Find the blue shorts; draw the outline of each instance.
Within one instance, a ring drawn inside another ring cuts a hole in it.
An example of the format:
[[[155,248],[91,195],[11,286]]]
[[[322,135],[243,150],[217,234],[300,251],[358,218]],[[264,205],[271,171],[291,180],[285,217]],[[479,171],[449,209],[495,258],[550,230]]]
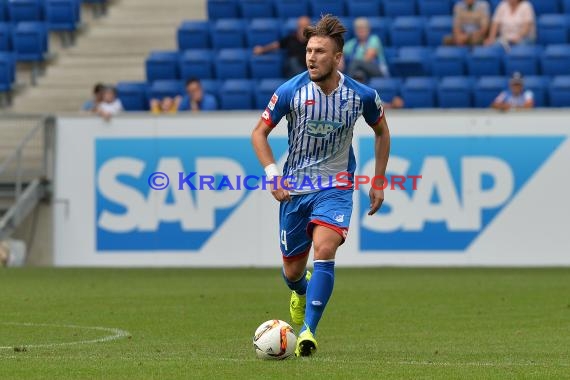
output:
[[[353,206],[353,189],[345,190],[332,188],[311,193],[291,196],[291,201],[280,203],[280,248],[285,261],[300,259],[308,255],[312,242],[312,231],[315,225],[323,225],[339,233],[344,241],[347,235]]]

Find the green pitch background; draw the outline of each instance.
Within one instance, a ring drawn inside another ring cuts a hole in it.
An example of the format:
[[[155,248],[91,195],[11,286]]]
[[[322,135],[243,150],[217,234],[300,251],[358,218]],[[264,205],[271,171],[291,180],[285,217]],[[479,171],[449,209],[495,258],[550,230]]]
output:
[[[288,293],[278,269],[264,270],[131,269],[127,270],[27,268],[0,270],[0,346],[9,347],[0,349],[0,379],[73,379],[94,378],[117,379],[188,379],[192,378],[281,379],[400,379],[438,378],[443,379],[570,378],[570,269],[338,269],[334,293],[318,330],[319,351],[315,357],[272,362],[257,360],[251,344],[252,333],[261,322],[274,318],[288,320]],[[130,332],[128,337],[108,342],[57,346],[53,344],[97,339],[109,334],[101,331],[39,326],[39,324],[73,325],[118,328]],[[14,325],[9,322],[25,322],[36,325]],[[33,347],[38,344],[52,344],[48,347]]]

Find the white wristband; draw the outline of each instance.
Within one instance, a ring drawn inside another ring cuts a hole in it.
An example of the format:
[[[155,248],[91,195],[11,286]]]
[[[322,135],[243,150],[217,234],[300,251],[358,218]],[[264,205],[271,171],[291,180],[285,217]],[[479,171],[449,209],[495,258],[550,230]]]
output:
[[[276,164],[275,163],[271,163],[264,168],[265,174],[266,172],[266,177],[270,180],[272,180],[275,176],[279,176],[281,175],[279,170]]]

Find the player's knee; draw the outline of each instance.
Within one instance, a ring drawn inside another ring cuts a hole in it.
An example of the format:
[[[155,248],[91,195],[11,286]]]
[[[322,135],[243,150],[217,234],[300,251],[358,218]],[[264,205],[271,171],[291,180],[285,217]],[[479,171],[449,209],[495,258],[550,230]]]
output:
[[[306,264],[305,264],[301,262],[285,262],[283,268],[284,273],[286,278],[290,281],[296,281],[298,280],[305,274],[305,270]]]
[[[335,258],[336,251],[339,245],[339,243],[335,240],[324,240],[317,243],[316,241],[314,244],[314,260],[331,260]]]

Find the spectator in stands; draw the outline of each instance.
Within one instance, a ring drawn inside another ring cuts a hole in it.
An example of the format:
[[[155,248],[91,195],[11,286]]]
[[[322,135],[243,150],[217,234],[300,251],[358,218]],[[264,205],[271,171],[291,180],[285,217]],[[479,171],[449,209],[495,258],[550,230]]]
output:
[[[499,44],[506,48],[518,44],[531,44],[535,42],[536,36],[536,25],[535,14],[532,6],[529,1],[523,0],[503,0],[497,7],[493,16],[492,22],[488,38],[485,41],[485,45]]]
[[[295,32],[279,40],[263,46],[258,45],[253,48],[253,53],[256,55],[264,54],[270,52],[280,49],[285,49],[287,54],[287,58],[284,69],[284,76],[290,78],[302,72],[306,71],[306,46],[307,42],[303,34],[306,27],[311,24],[310,18],[306,16],[300,16],[297,21],[297,28]]]
[[[491,106],[492,108],[503,111],[507,111],[513,109],[517,110],[534,108],[533,91],[524,89],[524,81],[522,76],[519,72],[515,72],[512,76],[509,82],[509,89],[501,92],[494,101]]]
[[[177,112],[180,103],[182,99],[181,95],[174,97],[166,97],[162,99],[151,99],[150,104],[150,109],[151,113],[156,114],[173,114]]]
[[[97,105],[101,102],[104,88],[105,88],[104,84],[100,83],[98,83],[94,85],[93,90],[93,98],[85,102],[82,107],[82,111],[91,112],[95,112],[97,108]]]
[[[382,43],[379,37],[370,33],[371,32],[369,23],[366,18],[360,17],[354,20],[354,28],[356,37],[349,40],[345,43],[343,50],[344,55],[340,65],[342,71],[346,65],[345,58],[348,62],[348,75],[365,83],[372,77],[389,76],[389,72],[385,57]]]
[[[186,90],[187,94],[180,100],[178,107],[178,111],[189,111],[193,112],[208,111],[218,110],[218,106],[216,98],[212,95],[204,92],[201,84],[199,80],[195,78],[191,78],[186,83]]]
[[[490,21],[490,7],[486,0],[462,0],[455,4],[453,12],[453,29],[452,34],[444,37],[443,43],[446,45],[454,45],[458,46],[471,45],[481,45],[484,41],[488,32]]]
[[[120,113],[124,110],[121,101],[117,98],[116,89],[112,86],[105,86],[102,92],[102,97],[101,102],[97,105],[95,113],[100,116],[107,121],[111,119],[111,117],[116,115]]]

